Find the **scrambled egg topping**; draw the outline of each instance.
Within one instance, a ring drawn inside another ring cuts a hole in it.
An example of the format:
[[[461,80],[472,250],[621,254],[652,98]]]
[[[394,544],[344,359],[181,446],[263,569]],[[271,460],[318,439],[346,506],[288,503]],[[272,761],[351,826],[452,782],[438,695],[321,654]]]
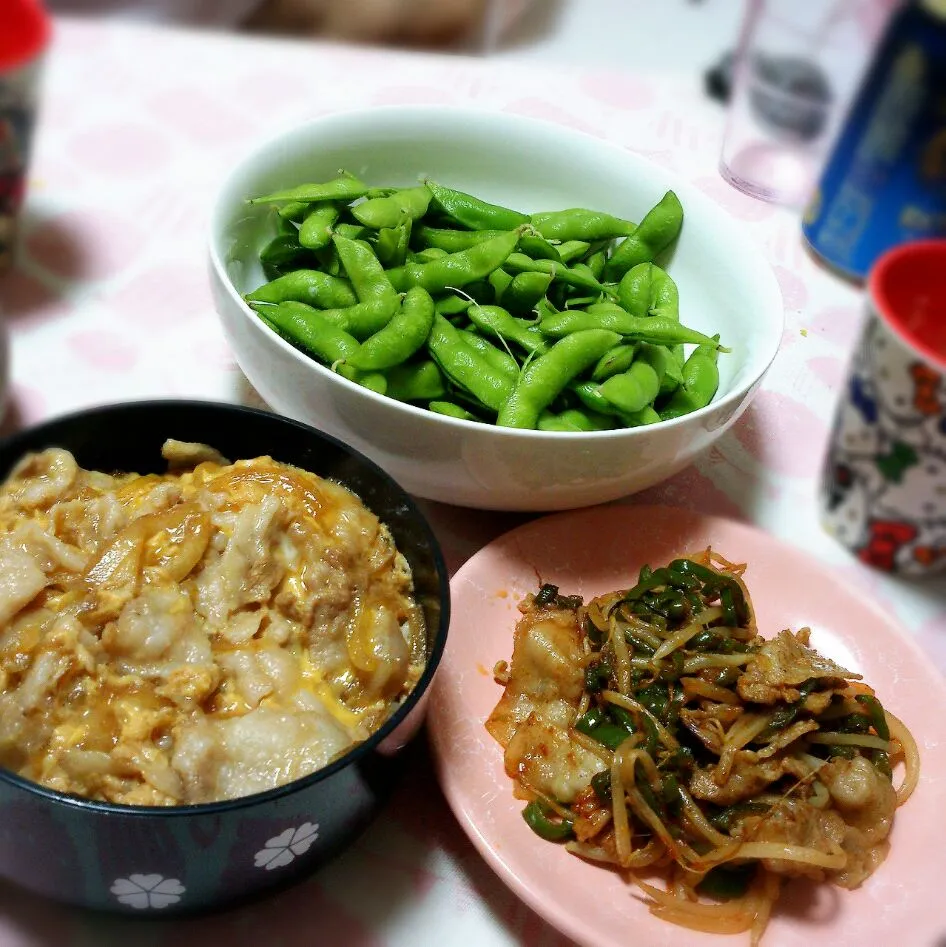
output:
[[[0,765],[56,790],[115,803],[153,805],[201,803],[263,791],[319,769],[373,733],[413,689],[425,663],[423,614],[414,599],[410,570],[385,526],[345,487],[266,457],[229,463],[209,447],[168,440],[163,451],[172,468],[165,475],[108,474],[80,469],[71,453],[56,447],[24,458],[0,489]]]

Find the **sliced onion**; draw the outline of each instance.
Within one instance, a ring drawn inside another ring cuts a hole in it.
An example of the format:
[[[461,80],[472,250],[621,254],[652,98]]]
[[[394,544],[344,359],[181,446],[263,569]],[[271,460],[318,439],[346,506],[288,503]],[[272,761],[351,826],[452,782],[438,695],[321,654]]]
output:
[[[872,734],[853,734],[829,732],[816,732],[807,737],[809,742],[826,745],[853,746],[889,752],[890,742]]]

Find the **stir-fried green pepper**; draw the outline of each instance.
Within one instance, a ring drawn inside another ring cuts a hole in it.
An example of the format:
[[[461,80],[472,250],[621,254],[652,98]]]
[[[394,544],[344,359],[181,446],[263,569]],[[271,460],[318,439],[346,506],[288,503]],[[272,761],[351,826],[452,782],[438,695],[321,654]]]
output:
[[[523,818],[532,830],[543,839],[554,842],[563,842],[574,837],[573,822],[567,819],[553,820],[550,816],[551,810],[537,801],[532,801],[522,811]]]
[[[696,890],[702,895],[720,900],[730,900],[744,896],[755,877],[759,863],[751,862],[740,866],[718,866],[710,870],[696,886]]]
[[[609,663],[605,662],[600,662],[588,666],[585,671],[585,688],[589,693],[594,694],[599,692],[607,687],[611,676],[613,675],[613,669]]]
[[[612,801],[612,789],[610,770],[606,770],[595,774],[591,780],[591,787],[601,803],[611,806]]]
[[[878,737],[884,740],[890,740],[890,733],[883,707],[878,699],[872,695],[860,694],[855,697],[855,701],[865,708],[868,714],[869,719]]]

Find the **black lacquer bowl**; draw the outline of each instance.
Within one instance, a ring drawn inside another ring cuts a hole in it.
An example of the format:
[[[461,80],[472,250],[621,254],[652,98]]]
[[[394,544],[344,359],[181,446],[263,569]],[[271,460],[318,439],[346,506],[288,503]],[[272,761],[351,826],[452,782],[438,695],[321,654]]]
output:
[[[329,766],[277,789],[225,802],[165,808],[112,805],[59,794],[0,768],[0,877],[51,898],[96,909],[150,917],[206,911],[232,905],[302,879],[347,847],[377,814],[403,768],[398,754],[421,726],[429,686],[443,652],[449,619],[449,577],[435,536],[412,500],[383,470],[346,445],[308,426],[265,412],[210,402],[157,401],[106,406],[59,418],[17,434],[0,443],[0,477],[5,477],[22,454],[54,445],[71,450],[82,467],[107,471],[161,472],[166,468],[160,448],[167,437],[210,444],[232,460],[267,455],[346,485],[387,525],[413,570],[416,592],[426,615],[429,657],[423,676],[407,701],[372,737]]]

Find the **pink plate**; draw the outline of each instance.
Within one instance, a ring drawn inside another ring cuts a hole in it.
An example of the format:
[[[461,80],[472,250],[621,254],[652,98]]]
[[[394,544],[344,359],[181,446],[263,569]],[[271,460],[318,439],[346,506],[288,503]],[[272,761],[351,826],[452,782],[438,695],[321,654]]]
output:
[[[926,658],[887,615],[811,557],[753,528],[722,519],[670,508],[609,506],[544,517],[507,533],[472,557],[451,581],[453,619],[446,652],[432,693],[428,722],[441,785],[457,818],[482,855],[513,891],[560,931],[588,947],[680,947],[747,944],[749,938],[698,934],[652,918],[636,892],[616,875],[585,863],[535,836],[524,823],[502,765],[502,752],[482,726],[502,692],[490,673],[497,659],[509,659],[518,601],[544,581],[558,585],[564,593],[589,597],[633,584],[642,564],[661,565],[680,553],[698,551],[711,545],[727,558],[748,562],[746,580],[766,638],[783,628],[812,627],[812,646],[850,669],[862,673],[884,703],[910,727],[920,747],[923,773],[915,794],[896,816],[890,856],[857,892],[795,882],[783,894],[763,941],[764,947],[809,947],[814,941],[834,947],[895,944],[929,947],[946,943],[946,918],[941,891],[946,872],[946,742],[942,738],[946,709],[946,686]]]

